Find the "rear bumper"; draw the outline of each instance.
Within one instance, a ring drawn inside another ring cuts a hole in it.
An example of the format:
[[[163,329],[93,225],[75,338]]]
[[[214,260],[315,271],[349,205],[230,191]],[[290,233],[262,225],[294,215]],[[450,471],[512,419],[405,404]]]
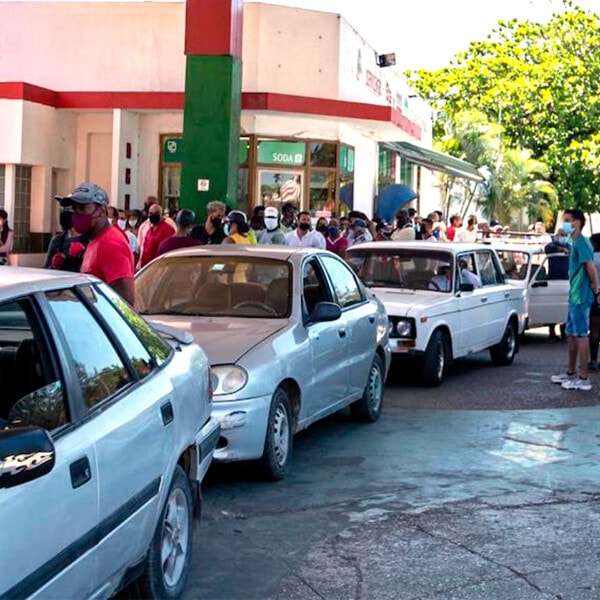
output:
[[[195,436],[195,443],[197,451],[198,461],[197,480],[200,484],[206,474],[213,458],[214,452],[219,439],[221,426],[219,422],[215,417],[211,417]]]

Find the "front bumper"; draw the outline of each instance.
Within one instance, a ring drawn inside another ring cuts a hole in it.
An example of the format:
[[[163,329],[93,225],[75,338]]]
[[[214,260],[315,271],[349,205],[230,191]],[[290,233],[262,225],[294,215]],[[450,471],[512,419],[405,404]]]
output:
[[[210,465],[213,458],[214,452],[220,436],[220,423],[213,415],[195,436],[195,442],[198,458],[197,481],[201,483]]]
[[[417,347],[417,341],[415,340],[400,338],[390,338],[390,345],[392,354],[405,354],[407,355],[422,354],[423,350]]]
[[[214,401],[213,405],[212,416],[219,421],[221,428],[221,436],[213,458],[218,462],[229,462],[256,459],[262,457],[272,399],[271,394],[246,400]]]

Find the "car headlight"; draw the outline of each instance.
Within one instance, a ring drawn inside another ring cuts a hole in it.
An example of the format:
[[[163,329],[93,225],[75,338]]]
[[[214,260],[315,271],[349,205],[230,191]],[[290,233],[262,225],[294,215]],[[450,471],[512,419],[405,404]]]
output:
[[[396,327],[396,332],[399,337],[403,338],[407,338],[412,337],[412,325],[410,321],[405,319],[406,320],[398,320]]]
[[[390,337],[395,338],[403,338],[414,339],[416,336],[416,329],[414,320],[411,318],[404,318],[390,317],[388,325],[388,332]]]
[[[242,389],[246,384],[248,380],[248,375],[244,368],[234,365],[220,365],[211,368],[211,377],[213,392],[214,396],[234,394]]]

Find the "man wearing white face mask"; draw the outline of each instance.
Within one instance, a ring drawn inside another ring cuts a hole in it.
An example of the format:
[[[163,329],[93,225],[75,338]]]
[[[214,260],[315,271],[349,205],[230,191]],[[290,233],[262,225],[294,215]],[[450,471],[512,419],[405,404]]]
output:
[[[275,207],[269,207],[264,210],[264,221],[266,229],[259,232],[258,239],[258,243],[264,245],[285,245],[285,236],[280,227],[279,213]]]

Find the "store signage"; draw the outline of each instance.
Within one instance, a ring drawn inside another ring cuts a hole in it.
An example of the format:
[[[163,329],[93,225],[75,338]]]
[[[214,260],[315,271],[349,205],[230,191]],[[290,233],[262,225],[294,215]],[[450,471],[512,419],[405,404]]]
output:
[[[295,166],[304,166],[306,158],[306,144],[302,142],[261,141],[258,145],[258,162],[261,164]]]
[[[210,180],[206,179],[198,179],[197,184],[197,188],[199,192],[208,192],[210,188]]]
[[[181,163],[183,160],[183,138],[172,137],[164,139],[162,157],[164,163]]]
[[[350,173],[354,173],[354,149],[342,145],[340,153],[340,169],[345,172]]]

